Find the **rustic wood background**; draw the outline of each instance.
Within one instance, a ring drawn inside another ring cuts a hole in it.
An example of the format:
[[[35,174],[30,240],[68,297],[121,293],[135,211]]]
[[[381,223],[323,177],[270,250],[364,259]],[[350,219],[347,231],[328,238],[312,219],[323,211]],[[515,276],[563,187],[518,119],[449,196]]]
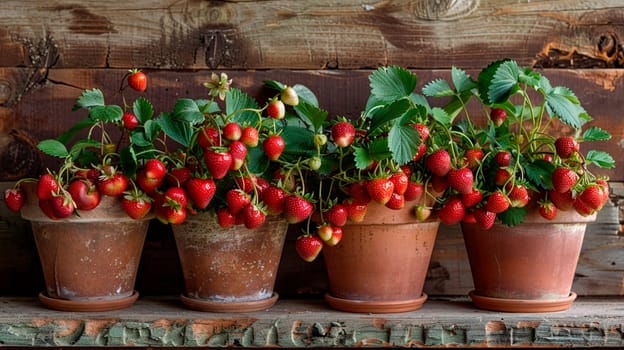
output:
[[[260,83],[269,77],[288,84],[305,83],[317,93],[321,104],[333,114],[355,116],[363,108],[368,92],[367,73],[381,65],[397,64],[415,70],[421,85],[438,76],[447,77],[453,64],[474,73],[489,62],[506,57],[542,70],[553,83],[572,87],[598,125],[610,131],[614,138],[604,146],[620,164],[624,158],[624,121],[621,115],[624,99],[624,51],[620,40],[624,35],[624,4],[619,0],[522,0],[405,0],[401,1],[323,0],[206,1],[192,0],[79,1],[4,0],[0,12],[0,179],[3,190],[17,178],[36,174],[47,161],[31,149],[36,140],[52,137],[81,117],[70,110],[81,89],[99,87],[112,97],[128,68],[139,67],[149,74],[150,84],[145,96],[156,104],[157,110],[168,110],[176,98],[184,96],[201,97],[205,90],[200,85],[213,72],[226,71],[234,80],[236,86],[258,97]],[[608,171],[613,189],[612,201],[589,228],[573,288],[579,295],[624,295],[624,239],[621,234],[623,172],[619,169]],[[44,288],[28,224],[0,204],[0,294],[34,295]],[[156,223],[150,227],[136,288],[145,295],[180,293],[183,285],[170,228]],[[439,235],[425,290],[431,295],[464,295],[473,287],[459,229],[445,226]],[[312,264],[301,262],[292,248],[298,228],[292,227],[279,274],[277,289],[285,297],[320,297],[327,287],[322,259]]]

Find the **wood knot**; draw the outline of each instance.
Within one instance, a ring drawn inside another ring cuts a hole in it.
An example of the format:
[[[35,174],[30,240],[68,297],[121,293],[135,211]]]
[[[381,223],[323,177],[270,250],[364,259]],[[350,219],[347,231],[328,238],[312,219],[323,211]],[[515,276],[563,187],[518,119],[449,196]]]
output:
[[[8,134],[0,133],[0,181],[7,181],[15,180],[26,177],[35,177],[40,174],[43,167],[41,153],[36,146],[36,140],[32,138],[29,134],[24,131],[13,129]]]
[[[619,40],[616,34],[612,32],[603,33],[597,37],[596,50],[596,55],[601,58],[608,62],[612,62],[616,60],[618,56],[619,46]]]
[[[467,16],[473,12],[479,5],[480,0],[415,0],[412,2],[413,12],[418,18],[428,20],[453,20]]]

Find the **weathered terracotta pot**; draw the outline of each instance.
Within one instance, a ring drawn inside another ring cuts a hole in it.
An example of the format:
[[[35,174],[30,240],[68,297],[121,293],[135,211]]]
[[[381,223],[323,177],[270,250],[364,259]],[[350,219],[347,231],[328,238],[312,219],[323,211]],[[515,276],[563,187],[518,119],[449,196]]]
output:
[[[120,309],[131,305],[138,299],[138,294],[134,289],[138,267],[150,219],[135,220],[127,216],[117,198],[103,197],[99,206],[89,211],[79,211],[79,215],[60,220],[51,220],[41,212],[32,192],[21,213],[22,217],[30,221],[41,263],[47,290],[39,295],[40,301],[49,308],[66,311],[102,311]]]
[[[571,290],[575,272],[581,249],[587,223],[595,220],[595,216],[584,217],[573,211],[559,212],[555,220],[550,221],[542,218],[536,210],[530,210],[525,222],[519,225],[512,227],[496,223],[490,230],[483,230],[476,224],[462,223],[462,231],[469,260],[475,288],[470,294],[473,303],[480,308],[498,311],[517,312],[544,312],[565,310],[571,306],[576,296]]]
[[[225,229],[220,227],[213,213],[205,213],[189,217],[184,223],[172,226],[184,277],[186,293],[180,297],[182,302],[191,309],[214,312],[249,312],[267,309],[274,305],[279,296],[273,291],[287,231],[288,224],[284,219],[269,216],[264,225],[256,229],[248,229],[241,225]]]
[[[419,223],[413,215],[413,207],[406,206],[403,210],[392,210],[375,203],[370,203],[364,222],[343,225],[343,237],[340,243],[334,247],[325,246],[322,250],[328,274],[330,293],[326,295],[326,300],[333,308],[344,311],[370,313],[402,312],[416,310],[422,306],[427,297],[423,292],[423,287],[439,226],[438,219]]]

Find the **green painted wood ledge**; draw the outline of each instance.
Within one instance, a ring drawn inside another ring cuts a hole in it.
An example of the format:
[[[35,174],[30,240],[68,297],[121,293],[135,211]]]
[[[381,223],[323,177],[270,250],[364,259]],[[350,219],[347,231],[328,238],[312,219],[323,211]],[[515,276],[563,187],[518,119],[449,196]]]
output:
[[[489,312],[474,308],[468,298],[429,299],[422,309],[413,312],[394,314],[355,314],[336,311],[329,308],[323,300],[281,300],[268,311],[244,314],[226,314],[206,313],[187,310],[176,297],[142,297],[133,306],[119,311],[95,313],[58,312],[44,308],[36,298],[16,297],[2,297],[0,301],[0,346],[88,346],[211,347],[358,347],[362,346],[421,347],[503,347],[507,346],[566,347],[624,347],[624,297],[579,298],[568,311],[532,314]]]

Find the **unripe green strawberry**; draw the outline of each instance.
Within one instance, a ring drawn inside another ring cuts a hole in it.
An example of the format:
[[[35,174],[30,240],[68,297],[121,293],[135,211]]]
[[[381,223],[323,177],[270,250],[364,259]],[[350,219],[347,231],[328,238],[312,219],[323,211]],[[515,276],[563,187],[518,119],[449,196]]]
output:
[[[283,102],[284,103],[291,106],[297,106],[299,103],[299,98],[297,92],[292,87],[288,86],[287,86],[281,91],[280,96],[280,98]]]

